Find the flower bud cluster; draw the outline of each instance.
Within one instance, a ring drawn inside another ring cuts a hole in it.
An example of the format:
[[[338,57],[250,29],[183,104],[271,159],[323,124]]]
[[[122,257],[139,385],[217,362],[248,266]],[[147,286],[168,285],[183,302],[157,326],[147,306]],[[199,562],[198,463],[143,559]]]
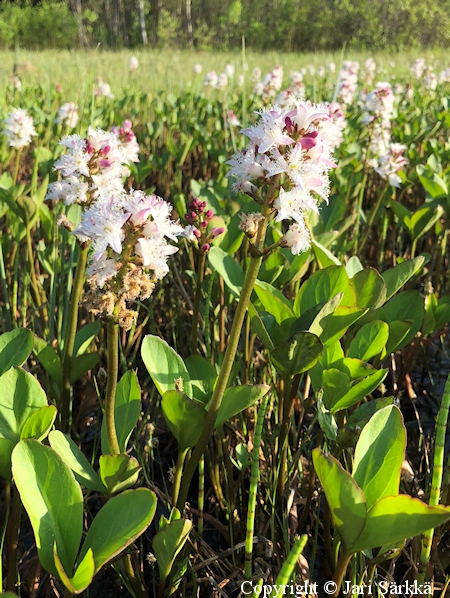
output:
[[[208,229],[210,222],[214,215],[214,211],[210,209],[206,210],[207,205],[205,201],[202,201],[197,198],[192,201],[187,206],[189,211],[185,214],[185,218],[189,223],[182,234],[186,239],[197,247],[201,252],[206,253],[209,251],[213,240],[224,232],[224,227],[215,227]]]
[[[332,158],[328,138],[332,135],[328,131],[331,121],[328,108],[324,105],[315,105],[310,102],[294,98],[291,104],[284,108],[277,106],[261,111],[259,122],[241,132],[250,139],[249,145],[243,150],[237,153],[227,163],[232,167],[227,176],[237,177],[233,187],[235,191],[241,191],[254,198],[257,203],[265,203],[261,191],[263,186],[272,187],[273,197],[271,203],[277,211],[276,221],[291,219],[296,222],[289,236],[285,236],[283,243],[297,253],[309,246],[309,235],[304,218],[305,212],[312,210],[318,212],[317,197],[328,201],[329,191],[329,170],[335,166]]]
[[[18,149],[28,146],[31,142],[31,137],[37,134],[33,124],[33,120],[31,116],[29,116],[25,110],[18,108],[11,111],[5,121],[4,120],[5,126],[2,133],[7,137],[9,146]]]

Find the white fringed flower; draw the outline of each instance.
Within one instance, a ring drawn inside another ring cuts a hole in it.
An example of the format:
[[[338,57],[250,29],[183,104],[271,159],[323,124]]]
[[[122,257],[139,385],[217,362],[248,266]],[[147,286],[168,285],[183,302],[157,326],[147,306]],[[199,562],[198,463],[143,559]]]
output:
[[[29,116],[25,110],[18,108],[12,111],[4,121],[5,125],[2,133],[7,137],[9,146],[18,149],[28,146],[31,142],[31,137],[37,134],[34,127],[32,117]]]

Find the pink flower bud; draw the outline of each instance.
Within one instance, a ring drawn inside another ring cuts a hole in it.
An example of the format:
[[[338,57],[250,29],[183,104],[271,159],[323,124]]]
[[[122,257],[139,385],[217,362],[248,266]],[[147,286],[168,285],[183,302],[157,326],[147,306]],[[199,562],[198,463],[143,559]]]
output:
[[[203,246],[202,244],[201,250],[205,253],[207,253],[209,251],[210,247],[211,246],[207,243],[206,242]]]

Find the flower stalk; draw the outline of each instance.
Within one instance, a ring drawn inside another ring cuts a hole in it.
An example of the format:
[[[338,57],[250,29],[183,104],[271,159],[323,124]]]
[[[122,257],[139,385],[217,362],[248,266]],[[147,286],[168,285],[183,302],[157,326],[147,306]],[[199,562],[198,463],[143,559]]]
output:
[[[264,204],[262,208],[263,218],[259,224],[255,247],[260,254],[256,257],[251,257],[239,300],[221,370],[210,402],[210,406],[200,438],[186,466],[181,485],[180,492],[176,506],[181,511],[183,510],[192,478],[199,462],[206,448],[214,429],[217,416],[228,382],[234,361],[245,316],[250,298],[262,261],[262,253],[267,227],[269,214],[271,209],[268,204]]]
[[[78,320],[78,308],[83,290],[86,266],[90,242],[83,242],[80,245],[75,277],[72,290],[71,300],[65,341],[64,346],[62,375],[62,387],[60,407],[60,429],[65,430],[67,426],[69,414],[71,384],[70,380],[71,366]]]

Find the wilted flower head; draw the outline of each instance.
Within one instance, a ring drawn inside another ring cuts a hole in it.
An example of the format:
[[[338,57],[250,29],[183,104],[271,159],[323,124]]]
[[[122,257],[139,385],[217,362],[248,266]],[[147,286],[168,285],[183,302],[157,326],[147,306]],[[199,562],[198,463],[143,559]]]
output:
[[[139,65],[139,62],[136,56],[131,56],[129,62],[129,69],[130,71],[134,71],[138,69]]]
[[[78,107],[75,103],[71,102],[64,104],[59,108],[55,122],[64,126],[71,129],[75,128],[78,122]]]
[[[5,118],[3,133],[8,139],[9,146],[18,149],[28,146],[31,142],[31,137],[37,134],[33,125],[33,120],[31,116],[29,116],[25,110],[18,108],[11,111],[6,119]]]
[[[249,238],[255,237],[257,233],[259,224],[264,218],[260,213],[239,213],[240,222],[238,228],[244,232]]]

